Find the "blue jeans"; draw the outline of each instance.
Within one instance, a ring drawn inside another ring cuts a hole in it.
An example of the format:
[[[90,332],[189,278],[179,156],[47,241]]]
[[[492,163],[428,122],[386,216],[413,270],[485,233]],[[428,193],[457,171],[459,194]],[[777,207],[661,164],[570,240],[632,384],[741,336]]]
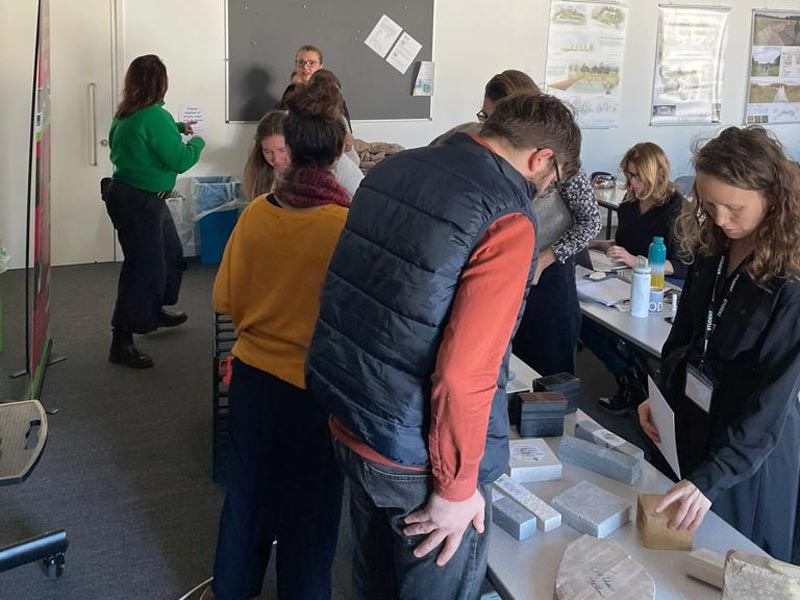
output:
[[[214,572],[213,590],[218,600],[245,600],[259,595],[274,540],[279,540],[276,547],[278,595],[282,600],[328,600],[331,595],[331,567],[336,549],[344,479],[334,459],[327,422],[327,413],[314,407],[307,392],[236,359],[234,363],[229,393],[232,452],[227,493],[221,517]]]
[[[429,600],[433,599],[462,600],[477,600],[487,567],[489,533],[491,522],[491,494],[488,485],[480,487],[486,502],[484,534],[478,534],[472,525],[468,525],[457,552],[444,567],[437,566],[435,562],[442,546],[422,558],[413,557],[412,551],[426,536],[407,536],[403,534],[404,518],[409,514],[425,506],[432,492],[432,478],[430,473],[410,471],[365,460],[345,445],[334,438],[334,450],[338,461],[350,481],[351,502],[350,506],[354,543],[353,578],[353,600]]]
[[[593,352],[615,377],[619,377],[622,373],[635,365],[631,355],[625,352],[620,344],[619,337],[606,328],[589,318],[583,318],[580,330],[580,338],[584,346]]]

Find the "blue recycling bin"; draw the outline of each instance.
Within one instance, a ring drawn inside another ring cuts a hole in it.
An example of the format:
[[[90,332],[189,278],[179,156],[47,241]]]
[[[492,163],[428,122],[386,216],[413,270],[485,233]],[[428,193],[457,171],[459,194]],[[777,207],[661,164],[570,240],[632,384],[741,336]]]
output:
[[[239,211],[236,207],[231,209],[214,212],[202,217],[199,221],[200,245],[200,263],[208,265],[220,265],[225,247],[238,219]]]

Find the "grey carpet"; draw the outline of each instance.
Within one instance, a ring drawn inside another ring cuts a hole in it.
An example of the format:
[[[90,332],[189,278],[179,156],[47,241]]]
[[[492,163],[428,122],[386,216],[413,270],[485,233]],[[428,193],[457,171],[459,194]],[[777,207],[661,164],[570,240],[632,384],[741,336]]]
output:
[[[191,317],[184,327],[142,337],[139,345],[153,356],[157,367],[140,373],[109,364],[106,359],[110,335],[108,324],[115,295],[118,264],[99,264],[53,269],[51,303],[54,350],[69,359],[48,371],[42,401],[50,408],[60,408],[60,413],[50,418],[50,436],[44,457],[30,479],[21,485],[0,488],[0,546],[53,528],[67,528],[71,542],[64,577],[49,581],[38,564],[0,574],[0,600],[122,600],[127,599],[174,600],[210,575],[223,491],[210,480],[211,440],[211,316],[210,295],[215,269],[195,264],[185,275],[180,305]],[[6,338],[6,350],[0,357],[0,399],[20,399],[24,383],[5,376],[23,365],[23,276],[18,270],[0,276]],[[352,542],[345,510],[334,574],[335,598],[349,598],[349,570]],[[585,390],[595,396],[614,392],[613,380],[587,351],[579,357],[579,371]],[[581,407],[597,415],[606,426],[634,442],[639,434],[632,417],[609,418],[594,411],[589,400]],[[270,568],[263,597],[274,598],[274,571]]]

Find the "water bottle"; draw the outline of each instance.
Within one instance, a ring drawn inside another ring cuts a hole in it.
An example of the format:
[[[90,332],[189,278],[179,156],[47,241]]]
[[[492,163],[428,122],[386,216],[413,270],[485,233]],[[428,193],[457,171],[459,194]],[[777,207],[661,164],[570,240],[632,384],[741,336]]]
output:
[[[650,286],[656,289],[663,290],[665,281],[665,272],[666,250],[663,237],[655,236],[649,248],[648,260],[651,268],[651,279]]]
[[[638,255],[636,264],[633,269],[630,304],[632,316],[638,318],[645,318],[649,315],[650,301],[651,279],[651,269],[648,259]]]

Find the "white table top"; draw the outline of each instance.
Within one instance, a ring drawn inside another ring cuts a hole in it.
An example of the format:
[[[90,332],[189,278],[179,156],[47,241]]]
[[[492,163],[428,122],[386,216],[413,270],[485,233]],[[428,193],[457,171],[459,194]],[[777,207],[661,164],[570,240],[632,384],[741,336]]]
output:
[[[646,549],[642,545],[635,524],[635,507],[638,493],[664,493],[673,483],[648,463],[644,464],[641,477],[632,487],[579,467],[563,463],[563,480],[525,484],[534,494],[549,502],[555,496],[580,481],[587,480],[630,501],[634,506],[631,522],[612,533],[607,538],[620,543],[630,554],[654,578],[657,600],[679,599],[704,600],[718,600],[721,594],[719,590],[685,575],[684,564],[688,552]],[[489,556],[489,576],[504,600],[552,600],[557,573],[566,546],[582,534],[564,523],[559,529],[545,533],[538,530],[530,539],[520,542],[495,525],[491,530]],[[694,548],[706,548],[724,556],[728,549],[741,549],[764,555],[763,551],[715,514],[710,511],[694,537]],[[588,416],[580,411],[566,418],[564,431],[571,435],[576,420],[590,420]],[[557,453],[561,438],[545,438],[553,451]]]
[[[602,189],[594,188],[595,196],[600,206],[614,210],[618,208],[625,196],[626,190],[622,188],[614,187],[616,188]]]

